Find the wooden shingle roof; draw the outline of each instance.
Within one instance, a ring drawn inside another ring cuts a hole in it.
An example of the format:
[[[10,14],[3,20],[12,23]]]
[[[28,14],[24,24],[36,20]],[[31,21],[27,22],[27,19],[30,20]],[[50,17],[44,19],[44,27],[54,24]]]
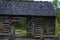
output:
[[[51,2],[45,2],[47,1],[43,2],[41,1],[37,2],[39,1],[31,2],[17,2],[5,1],[1,1],[0,4],[0,15],[16,15],[14,16],[19,15],[34,16],[56,16],[56,13],[54,8]]]

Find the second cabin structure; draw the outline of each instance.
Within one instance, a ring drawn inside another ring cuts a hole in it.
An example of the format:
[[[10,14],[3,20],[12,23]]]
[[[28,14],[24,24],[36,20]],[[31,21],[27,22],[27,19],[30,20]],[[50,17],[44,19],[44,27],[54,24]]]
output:
[[[0,33],[6,33],[6,34],[11,33],[13,35],[14,34],[14,30],[11,29],[15,29],[13,28],[12,21],[14,21],[15,19],[18,19],[19,17],[26,17],[27,18],[27,34],[28,36],[32,36],[32,37],[40,37],[41,38],[41,36],[43,36],[43,35],[55,35],[55,20],[56,20],[56,13],[55,10],[51,2],[47,2],[45,1],[45,2],[40,1],[40,2],[10,2],[10,1],[2,1],[2,2],[0,2],[0,29],[1,29],[1,32]],[[13,31],[13,33],[11,32],[11,30]],[[5,37],[3,36],[3,37]],[[13,20],[14,19],[14,20]],[[2,34],[3,35],[3,34]],[[13,37],[13,36],[12,37]],[[13,39],[13,38],[12,38]]]

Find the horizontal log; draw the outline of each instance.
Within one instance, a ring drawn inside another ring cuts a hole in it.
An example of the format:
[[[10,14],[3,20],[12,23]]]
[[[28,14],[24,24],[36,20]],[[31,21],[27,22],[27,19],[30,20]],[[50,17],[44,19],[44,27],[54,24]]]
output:
[[[3,25],[3,27],[10,27],[11,29],[11,27],[7,25]]]
[[[40,34],[42,32],[34,32],[34,34]]]
[[[11,24],[3,24],[3,26],[9,26]]]
[[[34,34],[34,36],[41,36],[41,34]]]
[[[5,36],[10,36],[10,33],[0,33],[0,35]]]

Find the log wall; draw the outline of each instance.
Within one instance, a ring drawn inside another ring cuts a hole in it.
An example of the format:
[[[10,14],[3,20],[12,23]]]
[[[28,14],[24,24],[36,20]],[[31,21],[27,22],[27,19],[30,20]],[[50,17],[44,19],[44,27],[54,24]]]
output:
[[[11,33],[15,30],[11,30],[14,28],[10,25],[10,18],[8,17],[1,17],[0,20],[0,40],[15,40],[13,38],[15,37],[11,36],[15,34]]]
[[[49,17],[34,17],[30,18],[30,19],[27,24],[28,24],[27,29],[27,34],[31,36],[37,37],[41,37],[43,35],[54,35],[55,33],[55,18]]]
[[[42,35],[55,35],[55,18],[52,18],[52,17],[29,17],[27,21],[27,34],[28,36],[41,37]],[[0,18],[0,23],[1,25],[0,25],[0,37],[2,35],[3,37],[6,37],[7,40],[9,36],[9,39],[12,39],[10,37],[12,37],[12,36],[10,36],[12,34],[13,35],[14,33],[13,32],[14,30],[13,30],[13,26],[11,26],[11,20],[13,19],[7,17],[2,17]],[[3,35],[7,35],[7,37]],[[13,34],[12,33],[13,33]],[[14,39],[13,40],[14,40]]]
[[[43,35],[54,35],[55,33],[55,19],[51,17],[52,18],[41,17],[39,18],[35,18],[34,20],[35,24],[34,27],[34,36],[39,37]]]

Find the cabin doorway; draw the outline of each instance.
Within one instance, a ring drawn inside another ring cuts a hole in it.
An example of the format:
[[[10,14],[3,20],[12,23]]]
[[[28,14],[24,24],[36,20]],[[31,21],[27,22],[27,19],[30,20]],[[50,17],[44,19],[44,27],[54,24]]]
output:
[[[13,16],[12,20],[12,24],[15,30],[15,35],[16,37],[20,36],[18,37],[22,36],[26,36],[27,35],[27,31],[26,26],[27,25],[26,22],[26,17],[22,17],[16,18],[17,17],[14,18]]]

